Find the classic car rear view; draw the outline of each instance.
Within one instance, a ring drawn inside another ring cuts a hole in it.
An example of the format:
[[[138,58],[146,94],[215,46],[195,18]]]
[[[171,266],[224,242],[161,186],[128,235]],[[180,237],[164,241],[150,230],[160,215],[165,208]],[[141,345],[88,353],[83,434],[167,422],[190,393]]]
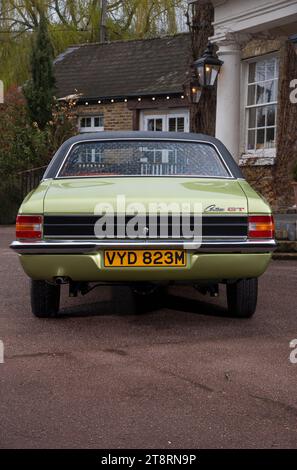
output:
[[[192,134],[136,132],[114,133],[101,132],[73,137],[64,143],[53,158],[39,186],[26,197],[19,211],[16,226],[16,239],[11,246],[20,256],[22,267],[31,280],[31,302],[33,314],[39,317],[55,316],[59,312],[61,284],[69,284],[69,295],[85,294],[96,285],[122,284],[131,286],[135,295],[153,295],[159,287],[179,283],[191,284],[201,292],[218,295],[220,283],[226,285],[229,314],[239,317],[251,317],[256,310],[258,278],[266,269],[275,246],[273,219],[269,206],[246,182],[233,159],[221,142],[208,136]]]

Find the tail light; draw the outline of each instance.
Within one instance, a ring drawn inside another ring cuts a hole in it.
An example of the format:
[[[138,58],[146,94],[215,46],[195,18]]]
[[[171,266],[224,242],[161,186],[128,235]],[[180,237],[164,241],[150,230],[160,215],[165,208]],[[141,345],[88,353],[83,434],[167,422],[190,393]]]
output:
[[[39,215],[18,215],[16,221],[16,238],[19,239],[42,239],[42,231],[43,217]]]
[[[248,234],[249,238],[270,238],[270,239],[274,238],[274,221],[272,215],[266,216],[254,215],[249,217],[248,222]]]

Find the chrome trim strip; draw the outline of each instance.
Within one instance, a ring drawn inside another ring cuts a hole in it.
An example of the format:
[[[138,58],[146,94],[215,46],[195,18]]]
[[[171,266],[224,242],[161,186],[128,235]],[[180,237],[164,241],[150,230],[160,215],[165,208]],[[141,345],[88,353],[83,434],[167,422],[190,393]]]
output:
[[[262,213],[258,214],[249,214],[246,212],[214,212],[210,211],[212,212],[202,212],[202,214],[198,214],[203,216],[204,217],[239,217],[247,217],[250,215],[271,215],[271,213],[263,214]],[[69,214],[62,212],[45,212],[43,217],[56,217],[56,216],[68,218],[66,217],[88,217],[92,216],[99,217],[100,215],[88,212],[80,213],[73,213]],[[182,213],[177,213],[177,215],[182,215]],[[191,214],[189,215],[195,215],[193,214],[195,213]]]
[[[276,246],[275,240],[271,239],[264,240],[228,241],[224,240],[208,241],[203,242],[201,246],[197,248],[197,243],[184,240],[166,240],[162,241],[158,240],[144,240],[135,242],[135,240],[127,241],[129,240],[86,241],[79,241],[70,240],[64,241],[58,240],[46,241],[26,242],[14,241],[9,247],[19,254],[86,254],[95,253],[100,250],[116,248],[119,249],[128,248],[133,249],[148,248],[146,249],[155,248],[183,248],[198,253],[252,253],[271,252],[275,250]]]
[[[58,170],[54,179],[62,179],[85,178],[98,178],[133,177],[166,177],[173,178],[171,177],[198,178],[206,178],[229,179],[236,179],[233,175],[230,169],[224,159],[221,153],[217,147],[214,143],[200,140],[196,140],[169,138],[159,138],[157,136],[152,138],[151,137],[135,138],[137,137],[125,138],[117,138],[95,139],[81,140],[73,143],[68,150]],[[218,155],[221,162],[229,174],[231,176],[216,176],[182,175],[130,175],[98,176],[78,176],[60,177],[59,175],[63,167],[65,162],[73,147],[78,144],[92,142],[106,142],[106,141],[110,142],[117,141],[150,141],[157,142],[155,141],[175,142],[202,143],[202,144],[211,145],[216,151]]]
[[[154,243],[159,243],[159,242],[167,244],[172,241],[177,242],[181,244],[187,243],[187,240],[182,238],[178,239],[173,239],[169,238],[165,239],[160,238],[156,239],[150,239],[149,237],[145,238],[145,236],[140,239],[144,244],[146,239],[148,243],[151,241]],[[207,236],[207,240],[217,240],[224,241],[222,240],[237,241],[243,241],[247,240],[247,236],[220,236],[220,238],[217,236]],[[92,239],[87,236],[76,235],[78,236],[72,236],[72,240],[77,242],[77,240],[86,241],[96,243],[99,239],[94,236]],[[51,241],[56,240],[57,236],[62,240],[69,240],[69,235],[53,235],[54,236],[47,235],[45,241]],[[115,237],[115,238],[110,239],[111,243],[118,241],[121,245],[126,242],[127,244],[128,239],[124,240],[123,242]],[[102,242],[108,244],[109,240]],[[131,242],[135,242],[135,240],[131,240]]]

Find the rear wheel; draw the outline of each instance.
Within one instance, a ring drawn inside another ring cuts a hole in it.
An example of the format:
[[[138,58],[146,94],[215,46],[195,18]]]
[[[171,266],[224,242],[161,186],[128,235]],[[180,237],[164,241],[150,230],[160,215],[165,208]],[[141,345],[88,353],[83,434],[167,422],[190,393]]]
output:
[[[60,286],[47,283],[46,281],[31,280],[31,306],[32,312],[36,317],[43,318],[53,317],[57,315],[59,311],[60,299]]]
[[[248,318],[252,317],[255,312],[257,303],[258,285],[258,278],[253,278],[251,279],[243,279],[231,284],[227,284],[227,296],[228,310],[231,315],[235,317],[242,318]]]

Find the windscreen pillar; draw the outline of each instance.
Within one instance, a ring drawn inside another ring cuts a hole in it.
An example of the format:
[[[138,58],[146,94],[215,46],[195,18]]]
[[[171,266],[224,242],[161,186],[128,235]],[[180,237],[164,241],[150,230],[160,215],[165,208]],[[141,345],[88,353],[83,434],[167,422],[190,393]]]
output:
[[[222,141],[237,162],[239,158],[240,132],[240,85],[241,63],[241,53],[240,44],[233,39],[228,37],[221,40],[215,41],[219,48],[217,54],[220,59],[224,62],[222,66],[218,77],[217,92],[216,125],[216,137]]]

